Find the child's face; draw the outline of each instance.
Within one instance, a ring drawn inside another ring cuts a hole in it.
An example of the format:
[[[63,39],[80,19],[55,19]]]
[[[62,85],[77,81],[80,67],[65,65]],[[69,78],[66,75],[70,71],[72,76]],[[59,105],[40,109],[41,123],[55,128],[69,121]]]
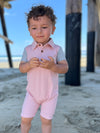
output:
[[[43,45],[48,42],[49,39],[51,34],[53,34],[55,30],[55,25],[54,27],[50,19],[46,16],[40,16],[42,17],[38,17],[38,20],[34,20],[32,17],[29,21],[29,30],[30,34],[34,40],[38,43],[42,43]]]

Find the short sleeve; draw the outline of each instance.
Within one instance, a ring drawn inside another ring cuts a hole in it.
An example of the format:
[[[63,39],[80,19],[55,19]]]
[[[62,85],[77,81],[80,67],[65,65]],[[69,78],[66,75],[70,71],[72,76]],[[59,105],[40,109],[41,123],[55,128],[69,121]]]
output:
[[[65,55],[61,47],[60,46],[57,56],[57,62],[64,60],[66,60]]]
[[[29,61],[27,59],[27,54],[26,49],[24,49],[21,61],[25,62]]]

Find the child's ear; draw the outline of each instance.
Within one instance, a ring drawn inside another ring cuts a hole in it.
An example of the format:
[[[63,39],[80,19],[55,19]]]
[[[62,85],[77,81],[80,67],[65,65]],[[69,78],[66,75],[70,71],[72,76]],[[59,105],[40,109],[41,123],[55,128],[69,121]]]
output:
[[[52,33],[53,35],[56,28],[54,25],[52,29]]]

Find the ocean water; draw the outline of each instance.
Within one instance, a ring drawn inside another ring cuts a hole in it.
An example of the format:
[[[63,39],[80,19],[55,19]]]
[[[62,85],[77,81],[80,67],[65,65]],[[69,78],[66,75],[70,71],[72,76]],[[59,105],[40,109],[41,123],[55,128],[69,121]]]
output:
[[[16,61],[16,62],[21,60],[22,55],[12,55],[12,61]],[[7,62],[8,61],[8,57],[5,55],[0,55],[0,62]]]
[[[22,55],[12,55],[12,61],[16,61],[16,62],[21,60]],[[0,62],[7,62],[8,61],[8,57],[5,55],[0,55]],[[86,57],[86,51],[84,50],[82,51],[81,52],[81,57]]]

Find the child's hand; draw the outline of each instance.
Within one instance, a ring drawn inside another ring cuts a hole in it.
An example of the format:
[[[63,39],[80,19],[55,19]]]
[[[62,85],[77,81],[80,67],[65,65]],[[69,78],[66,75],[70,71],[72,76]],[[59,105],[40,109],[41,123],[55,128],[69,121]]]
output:
[[[32,68],[39,67],[40,63],[38,58],[35,57],[33,58],[29,61],[29,66]]]
[[[41,60],[42,60],[40,63],[40,67],[48,69],[50,69],[55,65],[54,60],[52,57],[48,56],[48,58],[51,60],[46,60],[42,58]]]

